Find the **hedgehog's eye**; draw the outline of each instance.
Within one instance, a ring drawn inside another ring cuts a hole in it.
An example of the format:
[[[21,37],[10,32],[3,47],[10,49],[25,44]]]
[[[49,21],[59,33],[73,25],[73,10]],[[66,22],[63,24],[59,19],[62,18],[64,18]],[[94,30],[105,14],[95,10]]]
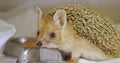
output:
[[[41,35],[40,34],[39,30],[38,32],[37,30],[37,36]]]
[[[55,38],[55,33],[53,31],[50,35],[51,38]]]

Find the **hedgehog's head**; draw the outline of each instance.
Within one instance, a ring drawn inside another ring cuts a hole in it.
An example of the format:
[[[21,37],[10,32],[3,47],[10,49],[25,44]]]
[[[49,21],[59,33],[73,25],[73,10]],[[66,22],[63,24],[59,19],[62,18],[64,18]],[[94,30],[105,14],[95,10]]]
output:
[[[64,27],[65,29],[67,23],[66,18],[66,12],[63,10],[57,10],[53,16],[52,19],[46,17],[40,18],[42,17],[42,13],[40,9],[40,8],[37,7],[38,15],[39,16],[38,19],[39,26],[38,27],[38,33],[37,40],[38,38],[36,45],[39,46],[51,48],[57,48],[61,45],[62,39],[62,32],[63,34],[62,30],[64,30]]]

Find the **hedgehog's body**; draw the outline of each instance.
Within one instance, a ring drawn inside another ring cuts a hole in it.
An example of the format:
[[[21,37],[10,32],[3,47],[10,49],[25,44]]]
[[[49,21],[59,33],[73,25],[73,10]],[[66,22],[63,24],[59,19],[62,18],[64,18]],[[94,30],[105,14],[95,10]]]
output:
[[[60,37],[62,36],[61,40],[60,44],[61,45],[62,42],[65,42],[71,45],[67,45],[65,48],[71,49],[71,50],[73,49],[72,53],[73,53],[76,54],[75,57],[76,55],[77,57],[77,53],[79,57],[79,52],[75,52],[75,53],[73,52],[76,50],[80,51],[79,48],[80,46],[81,47],[85,44],[81,45],[83,43],[80,41],[84,41],[83,42],[85,41],[80,39],[82,38],[86,40],[85,42],[87,43],[88,40],[89,44],[93,44],[91,48],[91,50],[93,46],[94,51],[99,49],[99,51],[95,53],[98,53],[102,51],[102,54],[101,53],[97,55],[93,58],[93,60],[99,60],[108,59],[109,58],[120,57],[120,36],[119,32],[115,27],[111,20],[107,17],[91,9],[80,6],[74,5],[70,5],[66,6],[58,7],[50,11],[43,20],[45,20],[45,23],[41,23],[41,24],[45,24],[45,26],[40,30],[45,30],[41,32],[47,32],[52,30],[49,30],[49,27],[53,29],[56,29],[57,25],[56,25],[51,21],[54,21],[58,19],[58,21],[63,21],[61,20],[66,21],[62,19],[65,19],[63,18],[64,16],[63,14],[65,14],[64,12],[60,11],[57,12],[57,10],[64,10],[66,13],[67,19],[66,17],[67,21],[67,25],[65,29],[66,30],[68,31],[66,32],[65,32],[59,33],[61,34]],[[81,52],[83,53],[81,55],[85,53],[86,53],[83,58],[92,59],[92,56],[93,54],[94,56],[94,52],[91,52],[91,56],[88,56],[90,55],[89,53],[85,52]],[[71,34],[71,36],[74,36],[73,39],[71,38],[70,37],[70,32],[72,32],[72,31],[76,33]],[[56,22],[61,24],[58,25],[62,25],[61,26],[65,24],[64,22]],[[104,56],[100,58],[100,59],[98,58],[101,56],[103,55]],[[53,15],[56,18],[54,19],[53,20]],[[66,33],[66,34],[63,38],[63,35],[65,33]],[[68,39],[68,41],[64,41],[65,39]],[[72,42],[72,40],[74,41],[76,40],[77,42]],[[42,34],[41,36],[46,33],[40,33]],[[39,39],[42,40],[44,40],[40,37]],[[76,38],[74,38],[75,36],[79,36]],[[79,49],[76,49],[74,48],[78,48]],[[48,28],[48,30],[45,29]],[[56,40],[58,38],[57,36]],[[55,34],[58,35],[59,35],[59,34]],[[89,45],[88,48],[89,50]],[[62,18],[62,15],[63,15],[63,16]],[[60,15],[61,17],[59,17]],[[50,40],[52,40],[51,38]],[[62,39],[63,39],[64,39],[63,41]],[[57,41],[59,42],[59,40]],[[61,46],[63,47],[65,46]],[[76,47],[77,45],[78,47]],[[87,57],[87,53],[88,55]],[[105,57],[105,58],[103,58],[103,57]],[[53,26],[54,25],[56,26]],[[68,36],[67,34],[68,33]],[[53,42],[54,44],[54,41]],[[62,44],[63,45],[64,43]],[[87,48],[87,45],[86,46]],[[83,49],[84,51],[84,48]]]
[[[105,52],[105,54],[117,56],[120,56],[120,35],[118,33],[118,29],[117,31],[112,21],[107,17],[103,15],[98,12],[94,11],[95,10],[89,9],[81,6],[73,5],[69,5],[71,6],[68,6],[64,7],[66,6],[56,8],[50,11],[47,16],[48,18],[53,16],[56,11],[57,10],[62,9],[66,11],[67,15],[67,22],[73,26],[73,29],[77,32],[75,33],[81,37],[85,38],[91,41],[91,43],[93,43],[94,44]]]

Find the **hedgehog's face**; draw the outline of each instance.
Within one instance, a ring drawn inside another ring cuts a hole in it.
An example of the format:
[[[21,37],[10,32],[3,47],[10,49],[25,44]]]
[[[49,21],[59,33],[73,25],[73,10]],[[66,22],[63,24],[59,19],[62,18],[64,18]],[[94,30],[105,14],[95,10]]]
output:
[[[60,29],[58,29],[57,25],[51,20],[47,20],[45,19],[44,21],[44,18],[40,24],[39,30],[38,31],[38,35],[37,40],[38,38],[36,45],[39,46],[53,48],[58,48],[58,47],[61,43],[61,33]]]
[[[66,15],[65,11],[61,10],[58,10],[53,17],[53,19],[48,19],[46,18],[39,20],[39,26],[37,40],[38,38],[36,45],[39,46],[50,48],[56,48],[60,47],[60,46],[62,43],[62,32],[63,34],[62,30],[66,27]]]

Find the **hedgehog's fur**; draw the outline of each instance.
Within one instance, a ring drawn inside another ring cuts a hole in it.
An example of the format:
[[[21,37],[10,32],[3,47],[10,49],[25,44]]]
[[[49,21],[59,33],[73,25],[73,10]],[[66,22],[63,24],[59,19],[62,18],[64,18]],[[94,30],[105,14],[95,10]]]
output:
[[[91,9],[89,8],[84,7],[77,5],[69,5],[65,6],[57,7],[58,8],[53,9],[49,12],[48,13],[46,16],[48,18],[52,18],[54,14],[56,11],[57,10],[61,9],[66,11],[67,15],[67,23],[71,24],[72,25],[74,30],[75,30],[77,35],[79,35],[79,36],[84,38],[90,40],[90,42],[94,44],[99,48],[107,55],[115,57],[119,57],[120,55],[120,36],[119,32],[115,27],[113,23],[110,19],[99,12]]]

